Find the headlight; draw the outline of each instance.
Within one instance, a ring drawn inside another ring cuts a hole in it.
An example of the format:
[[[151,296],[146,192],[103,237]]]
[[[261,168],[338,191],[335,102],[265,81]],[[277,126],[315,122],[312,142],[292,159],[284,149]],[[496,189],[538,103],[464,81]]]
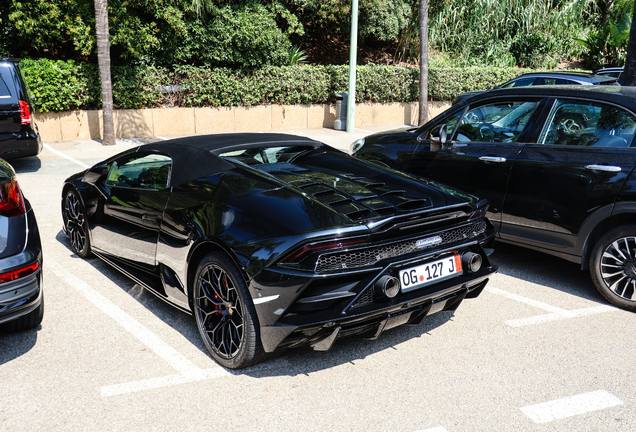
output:
[[[357,151],[361,149],[365,142],[365,140],[363,139],[359,139],[355,141],[350,145],[350,152],[352,155],[356,153]]]

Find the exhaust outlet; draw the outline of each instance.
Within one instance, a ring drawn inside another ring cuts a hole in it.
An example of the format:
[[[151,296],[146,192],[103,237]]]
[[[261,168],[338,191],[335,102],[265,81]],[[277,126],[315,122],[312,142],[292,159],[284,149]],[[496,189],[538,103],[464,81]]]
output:
[[[374,289],[375,293],[379,295],[385,296],[388,298],[393,298],[399,293],[400,289],[400,284],[398,279],[394,277],[388,275],[384,275],[379,279],[375,282]]]
[[[482,258],[479,254],[471,252],[465,252],[462,256],[462,266],[470,271],[468,272],[474,273],[480,270],[482,263]]]

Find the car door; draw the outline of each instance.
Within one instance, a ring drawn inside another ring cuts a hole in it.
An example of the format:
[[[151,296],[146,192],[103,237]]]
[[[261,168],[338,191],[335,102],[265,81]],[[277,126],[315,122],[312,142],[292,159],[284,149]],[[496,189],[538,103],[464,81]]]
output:
[[[497,229],[500,222],[504,197],[510,172],[514,161],[522,149],[542,106],[542,98],[520,98],[509,97],[488,100],[477,105],[467,107],[450,115],[432,127],[429,134],[422,137],[421,145],[414,154],[408,171],[454,187],[481,198],[486,198],[490,203],[488,216]],[[434,152],[430,150],[430,138],[435,136],[438,129],[444,123],[450,133],[452,146],[445,150]]]
[[[92,235],[93,247],[108,254],[146,265],[154,266],[157,242],[163,213],[170,194],[169,179],[172,162],[170,157],[154,153],[146,154],[132,153],[111,163],[107,178],[104,183],[104,193],[99,204],[100,217],[93,218]]]
[[[606,206],[612,206],[621,187],[634,166],[636,158],[636,148],[631,148],[636,128],[636,116],[623,108],[609,103],[569,98],[554,98],[549,102],[547,119],[537,143],[525,145],[513,166],[504,203],[500,235],[502,239],[566,254],[576,255],[581,252],[573,249],[582,224],[592,213]]]

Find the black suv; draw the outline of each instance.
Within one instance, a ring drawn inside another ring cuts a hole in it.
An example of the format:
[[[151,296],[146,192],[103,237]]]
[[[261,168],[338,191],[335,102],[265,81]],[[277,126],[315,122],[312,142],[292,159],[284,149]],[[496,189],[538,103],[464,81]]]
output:
[[[0,58],[0,158],[9,159],[37,155],[42,149],[42,142],[36,125],[33,120],[30,92],[19,67],[19,59],[11,58]]]
[[[377,133],[352,144],[352,151],[356,157],[380,162],[391,167],[453,186],[490,201],[489,217],[498,231],[497,240],[545,252],[588,267],[597,288],[611,303],[636,312],[636,143],[636,88],[615,86],[539,86],[496,90],[480,94],[452,107],[420,128]]]

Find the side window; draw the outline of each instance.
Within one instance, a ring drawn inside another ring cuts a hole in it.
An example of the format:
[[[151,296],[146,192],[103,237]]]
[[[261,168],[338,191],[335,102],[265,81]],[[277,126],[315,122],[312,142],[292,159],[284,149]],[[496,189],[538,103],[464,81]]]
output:
[[[557,79],[555,78],[544,78],[538,77],[540,78],[536,78],[534,83],[532,84],[536,86],[543,85],[553,85],[557,84]]]
[[[556,81],[556,85],[579,85],[579,83],[575,81],[566,79],[560,79],[562,78],[554,80]]]
[[[477,141],[484,142],[502,142],[507,143],[516,142],[524,129],[537,106],[537,102],[513,101],[515,102],[502,102],[485,105],[469,109],[461,119],[454,138],[456,141],[465,142]]]
[[[156,154],[151,154],[140,157],[136,155],[132,157],[129,156],[125,159],[113,162],[110,168],[108,176],[106,181],[106,185],[111,186],[134,188],[155,189],[159,190],[167,188],[169,179],[171,164],[171,159],[167,156]]]
[[[636,118],[628,112],[620,108],[608,104],[558,99],[555,104],[540,138],[539,143],[578,146],[617,147],[629,147],[636,131]]]
[[[528,77],[524,78],[522,78],[508,83],[501,86],[503,87],[501,88],[521,87],[526,86],[531,86],[536,78]]]
[[[430,139],[432,137],[438,137],[439,133],[439,128],[445,123],[447,127],[447,134],[451,135],[456,126],[464,111],[461,110],[447,117],[433,126],[433,127],[429,129],[429,136],[426,138]]]

